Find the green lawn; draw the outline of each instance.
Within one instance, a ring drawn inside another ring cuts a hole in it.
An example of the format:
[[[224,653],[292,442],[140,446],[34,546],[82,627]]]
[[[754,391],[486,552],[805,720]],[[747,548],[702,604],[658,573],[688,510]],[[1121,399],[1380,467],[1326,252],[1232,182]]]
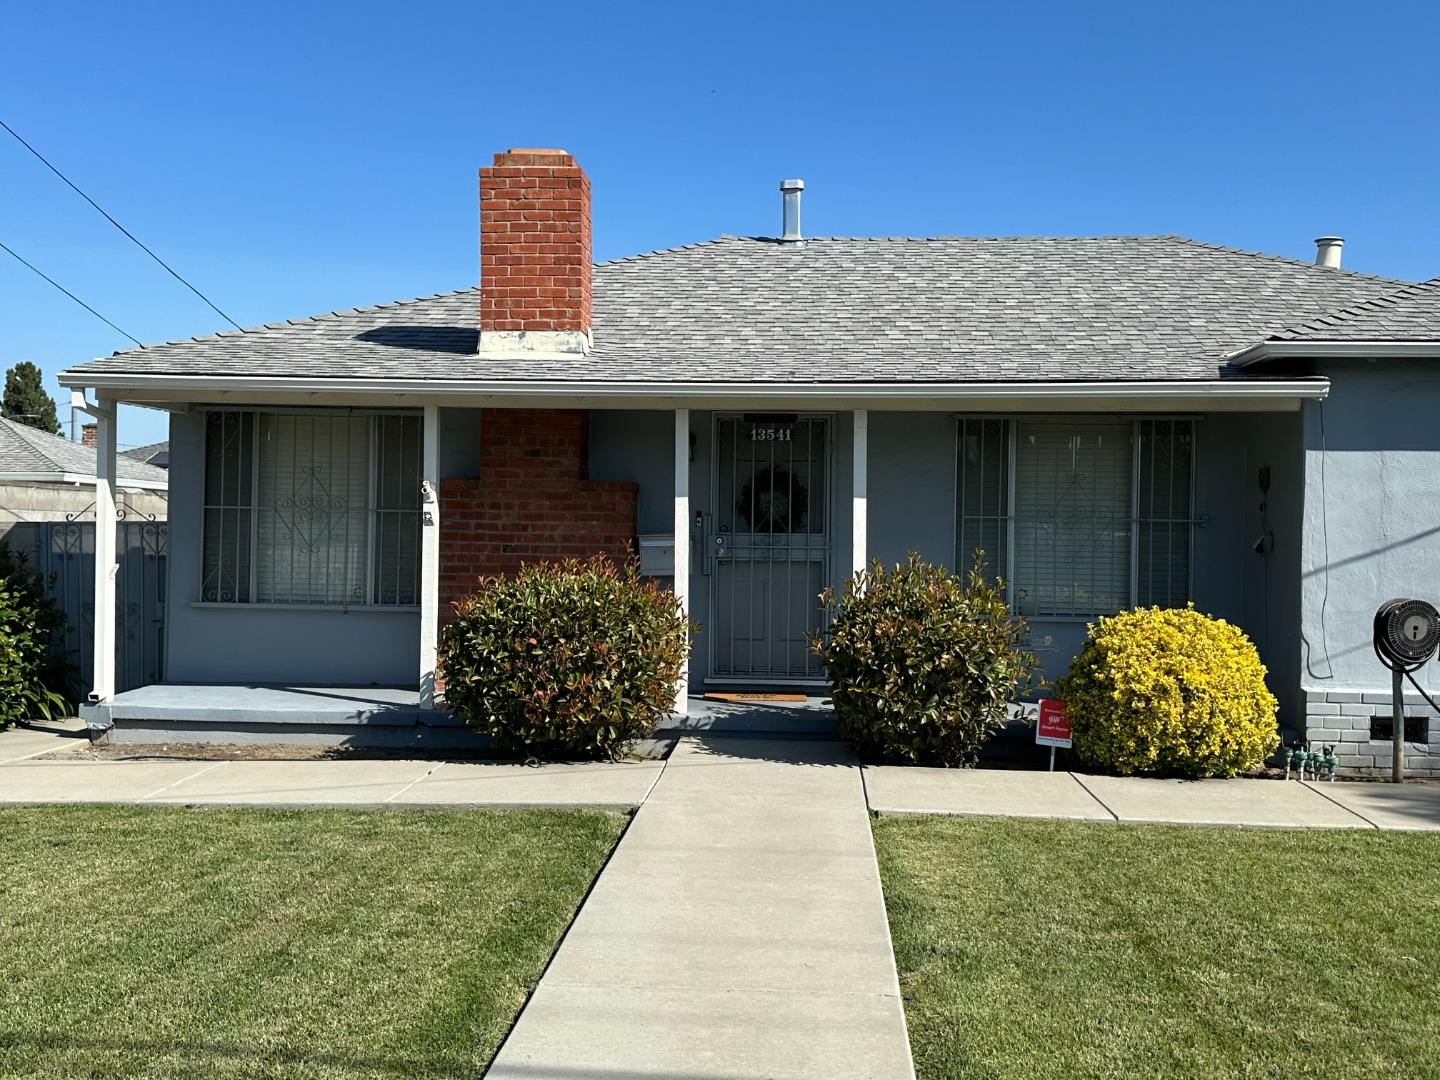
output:
[[[96,807],[0,809],[0,1078],[474,1078],[495,1052],[624,825],[621,815],[554,811],[455,812],[239,811]]]
[[[1440,836],[1400,833],[1238,830],[943,818],[885,818],[875,822],[875,834],[918,1076],[922,1080],[1254,1077],[1440,1077]]]

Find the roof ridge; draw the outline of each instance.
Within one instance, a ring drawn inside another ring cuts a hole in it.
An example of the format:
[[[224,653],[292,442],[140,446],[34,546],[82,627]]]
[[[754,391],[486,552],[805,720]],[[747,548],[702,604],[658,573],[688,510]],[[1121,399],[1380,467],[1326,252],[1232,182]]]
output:
[[[1060,241],[1120,241],[1165,239],[1161,234],[1089,234],[1083,235],[1037,234],[981,235],[951,234],[899,235],[837,235],[805,236],[800,243],[832,241],[867,242],[886,243],[957,241],[992,242],[1027,240]],[[770,236],[734,236],[727,234],[722,238],[779,244],[781,238]]]
[[[1287,326],[1271,334],[1267,340],[1275,340],[1283,335],[1298,334],[1350,321],[1387,305],[1394,305],[1419,293],[1435,291],[1440,292],[1440,276],[1422,281],[1409,283],[1351,305],[1335,309],[1308,321]]]
[[[1143,239],[1168,240],[1203,249],[1279,262],[1304,268],[1339,274],[1355,278],[1365,278],[1397,284],[1410,284],[1401,279],[1358,271],[1341,267],[1321,267],[1314,263],[1288,256],[1234,247],[1196,239],[1178,234],[1166,234]]]
[[[751,239],[731,234],[721,234],[720,236],[705,240],[653,249],[593,262],[591,267],[595,268],[643,260],[662,255],[713,246],[739,239]]]

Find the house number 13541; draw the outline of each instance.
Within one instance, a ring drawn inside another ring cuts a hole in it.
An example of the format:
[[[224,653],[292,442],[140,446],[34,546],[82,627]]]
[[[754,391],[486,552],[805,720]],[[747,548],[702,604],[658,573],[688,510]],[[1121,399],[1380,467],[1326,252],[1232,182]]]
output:
[[[751,427],[751,441],[776,441],[787,442],[792,440],[792,429],[788,427]]]

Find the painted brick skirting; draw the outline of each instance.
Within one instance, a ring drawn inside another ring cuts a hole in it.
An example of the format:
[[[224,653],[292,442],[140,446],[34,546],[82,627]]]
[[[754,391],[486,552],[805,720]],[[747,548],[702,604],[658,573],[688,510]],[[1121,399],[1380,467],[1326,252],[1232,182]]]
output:
[[[591,481],[587,478],[588,414],[582,410],[481,409],[479,476],[473,479],[441,480],[440,619],[447,622],[454,602],[468,593],[478,576],[514,573],[522,563],[603,554],[622,561],[635,541],[638,484],[630,482]]]
[[[1371,720],[1376,717],[1389,718],[1393,697],[1388,689],[1307,690],[1305,694],[1306,736],[1312,746],[1327,744],[1336,745],[1341,772],[1356,775],[1390,775],[1393,747],[1391,740],[1371,740]],[[1406,717],[1421,717],[1427,721],[1429,743],[1407,745],[1405,756],[1407,775],[1440,777],[1440,716],[1417,694],[1405,694],[1404,698]]]

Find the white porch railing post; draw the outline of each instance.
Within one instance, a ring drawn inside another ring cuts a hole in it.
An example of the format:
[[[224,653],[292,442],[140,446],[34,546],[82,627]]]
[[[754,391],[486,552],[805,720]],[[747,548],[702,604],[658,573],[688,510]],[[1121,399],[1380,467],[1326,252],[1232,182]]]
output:
[[[852,573],[861,573],[867,565],[868,539],[867,533],[868,521],[867,496],[868,473],[868,410],[854,410],[852,502]]]
[[[689,497],[690,475],[690,414],[688,409],[676,409],[674,416],[674,536],[673,541],[674,563],[673,589],[682,615],[688,621],[690,610],[690,501]],[[688,644],[675,690],[673,712],[684,717],[688,712],[689,648]]]
[[[98,404],[93,410],[97,425],[95,524],[94,612],[93,617],[93,682],[89,697],[92,703],[110,702],[115,695],[116,648],[117,526],[116,443],[117,404],[114,398],[98,395]]]
[[[425,405],[423,415],[421,503],[420,588],[419,703],[421,709],[435,708],[439,601],[440,524],[439,479],[439,433],[438,406]]]

